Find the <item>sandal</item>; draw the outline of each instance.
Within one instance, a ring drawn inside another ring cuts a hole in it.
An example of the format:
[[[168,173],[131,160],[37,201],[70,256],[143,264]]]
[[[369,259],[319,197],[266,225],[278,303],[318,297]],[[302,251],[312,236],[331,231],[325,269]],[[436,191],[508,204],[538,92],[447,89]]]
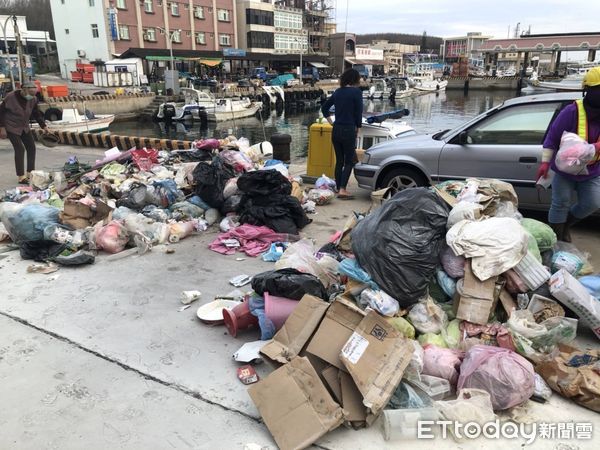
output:
[[[337,197],[338,199],[345,200],[351,200],[355,198],[354,195],[350,194],[338,194]]]
[[[18,184],[23,185],[28,185],[29,183],[29,178],[26,176],[20,176],[22,177],[18,177]]]

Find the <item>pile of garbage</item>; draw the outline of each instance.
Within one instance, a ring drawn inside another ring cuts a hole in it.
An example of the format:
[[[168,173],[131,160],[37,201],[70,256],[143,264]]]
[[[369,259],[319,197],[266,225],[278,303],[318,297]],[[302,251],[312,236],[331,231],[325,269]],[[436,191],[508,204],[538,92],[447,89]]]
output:
[[[161,151],[153,149],[133,149],[123,152],[115,148],[106,151],[104,158],[93,165],[82,164],[74,157],[69,159],[61,169],[53,172],[32,171],[29,185],[0,192],[0,241],[11,240],[19,248],[22,258],[46,263],[33,267],[33,271],[46,271],[57,265],[76,265],[93,263],[98,251],[117,255],[129,247],[131,252],[144,253],[159,244],[175,243],[214,224],[220,224],[222,232],[231,233],[261,234],[290,242],[310,220],[305,211],[314,212],[315,203],[300,185],[302,180],[290,178],[287,166],[280,161],[265,158],[261,152],[262,144],[250,146],[248,139],[231,137],[224,139],[209,139],[196,142],[191,150]]]
[[[600,276],[593,274],[587,255],[570,244],[558,242],[552,229],[539,221],[523,218],[518,211],[518,198],[512,186],[498,180],[475,180],[445,182],[435,187],[405,189],[364,215],[356,213],[326,245],[317,248],[310,240],[278,243],[264,251],[263,259],[276,262],[273,270],[254,275],[251,281],[252,291],[243,302],[223,311],[226,325],[234,337],[243,329],[258,328],[265,343],[258,346],[262,357],[279,367],[262,381],[253,376],[249,393],[278,445],[284,449],[306,447],[341,424],[357,428],[369,426],[382,414],[386,439],[416,438],[417,421],[441,419],[483,423],[496,420],[496,414],[524,404],[530,399],[545,403],[554,391],[587,408],[600,412],[600,351],[579,349],[571,345],[579,326],[589,327],[600,338]]]

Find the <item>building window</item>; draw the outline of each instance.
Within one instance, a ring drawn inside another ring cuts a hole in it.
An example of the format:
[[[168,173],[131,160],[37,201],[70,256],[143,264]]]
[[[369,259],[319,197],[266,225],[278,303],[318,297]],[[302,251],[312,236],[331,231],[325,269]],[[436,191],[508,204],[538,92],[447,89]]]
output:
[[[204,7],[202,6],[195,6],[194,9],[194,17],[198,19],[203,19],[205,18],[204,11]]]
[[[65,34],[69,35],[67,34],[69,34],[69,29],[65,29]]]
[[[154,13],[153,8],[153,1],[151,0],[144,0],[144,11],[147,13]]]
[[[196,33],[196,43],[201,45],[205,45],[206,44],[205,33],[203,32],[200,32]]]
[[[90,7],[94,7],[95,5],[95,0],[88,0],[89,5]],[[64,0],[62,3],[64,4]]]
[[[119,25],[119,38],[122,40],[130,40],[129,27],[130,26],[124,25]]]
[[[91,24],[92,36],[94,38],[99,38],[98,24]]]
[[[226,34],[220,34],[219,37],[219,42],[221,46],[230,46],[231,44],[231,39],[230,35]]]
[[[181,43],[181,31],[177,30],[176,30],[172,32],[172,41],[176,43]]]
[[[298,36],[279,34],[274,35],[274,47],[276,50],[289,51],[293,50],[298,52],[301,48],[306,50],[308,41],[306,36]]]
[[[300,30],[302,29],[302,15],[288,12],[280,11],[275,11],[274,16],[274,23],[275,27],[291,29]]]
[[[218,21],[227,22],[231,21],[230,20],[230,14],[229,10],[225,9],[218,9],[217,11],[217,15]]]
[[[274,49],[274,37],[273,33],[263,32],[251,31],[247,33],[247,48],[253,48]]]
[[[143,30],[143,37],[145,41],[152,42],[156,42],[156,30],[153,28],[147,28]]]
[[[272,11],[267,11],[252,9],[246,9],[246,24],[252,24],[268,26],[274,26],[274,16]]]
[[[116,7],[119,9],[127,9],[126,2],[126,0],[116,0]]]
[[[171,14],[174,16],[178,16],[180,15],[179,10],[179,4],[174,2],[172,2],[171,5]]]

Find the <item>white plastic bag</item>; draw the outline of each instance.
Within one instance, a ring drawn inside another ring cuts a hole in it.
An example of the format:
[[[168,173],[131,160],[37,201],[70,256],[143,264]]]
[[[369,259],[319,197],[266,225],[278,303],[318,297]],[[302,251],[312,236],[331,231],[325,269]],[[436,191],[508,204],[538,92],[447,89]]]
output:
[[[330,278],[326,272],[321,266],[314,255],[316,251],[311,240],[307,239],[302,239],[288,247],[279,260],[275,264],[275,269],[293,268],[303,273],[309,273],[318,277],[325,287],[328,287],[330,283]]]
[[[334,192],[330,190],[326,189],[311,189],[308,193],[307,197],[309,201],[314,201],[317,205],[321,206],[329,203],[335,196]]]
[[[594,144],[590,144],[574,133],[567,132],[563,132],[559,149],[556,155],[555,160],[556,167],[561,171],[568,174],[577,175],[586,175],[589,173],[586,165],[594,159],[596,153]]]
[[[437,334],[443,329],[447,327],[448,321],[447,315],[440,306],[435,303],[430,297],[426,301],[422,301],[414,305],[411,309],[408,315],[408,318],[415,328],[421,333],[432,333]]]
[[[481,218],[484,207],[482,205],[472,202],[464,201],[458,203],[453,207],[448,216],[447,229],[449,229],[457,223],[463,220],[468,220],[473,221],[477,220]]]
[[[365,289],[361,294],[361,301],[368,304],[368,306],[383,315],[391,317],[398,313],[399,309],[399,305],[397,301],[383,291],[377,291],[370,289]]]

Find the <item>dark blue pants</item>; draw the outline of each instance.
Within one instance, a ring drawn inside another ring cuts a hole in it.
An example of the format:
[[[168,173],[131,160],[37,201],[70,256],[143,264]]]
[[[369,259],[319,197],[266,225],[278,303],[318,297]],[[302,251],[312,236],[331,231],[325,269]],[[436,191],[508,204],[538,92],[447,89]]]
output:
[[[335,151],[336,156],[335,177],[336,184],[338,189],[346,189],[349,179],[356,161],[356,127],[353,125],[333,124],[332,141]]]

